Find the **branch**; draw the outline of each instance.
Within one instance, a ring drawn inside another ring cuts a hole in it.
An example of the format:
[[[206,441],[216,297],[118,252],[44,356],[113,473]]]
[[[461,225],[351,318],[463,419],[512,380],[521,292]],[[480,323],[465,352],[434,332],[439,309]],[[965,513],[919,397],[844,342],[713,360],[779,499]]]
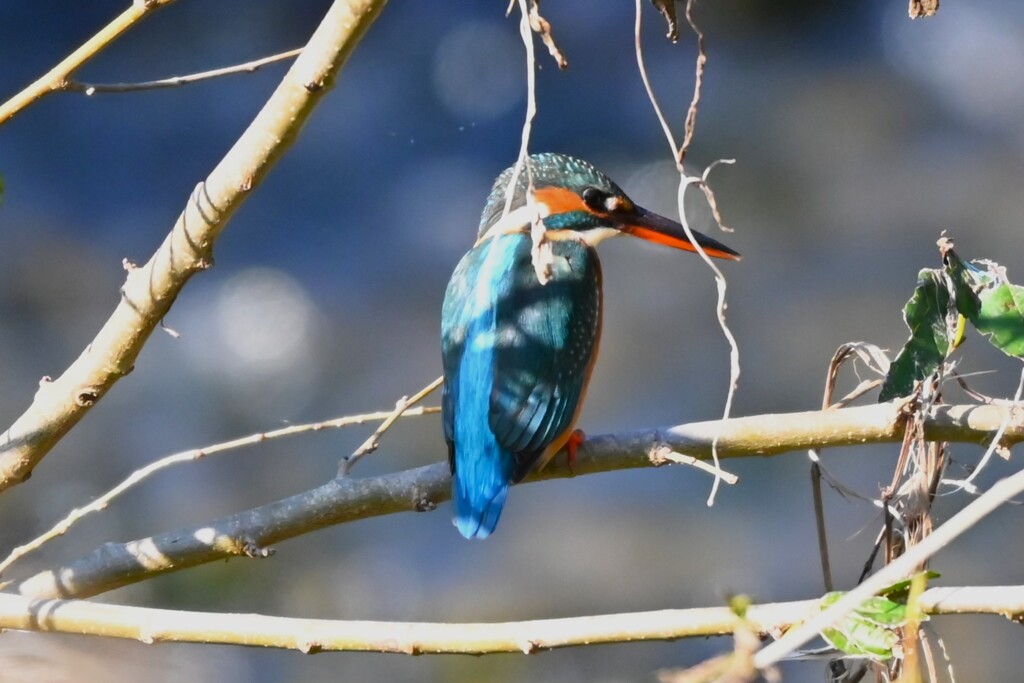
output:
[[[44,571],[14,584],[9,590],[36,598],[88,597],[170,572],[234,556],[262,556],[267,546],[327,526],[399,512],[430,511],[451,496],[448,465],[439,463],[388,475],[362,479],[339,477],[315,489],[215,520],[201,526],[165,533],[125,543],[108,543],[89,554],[53,570]],[[666,448],[704,460],[710,459],[713,441],[718,433],[717,451],[720,457],[767,456],[795,450],[902,441],[904,420],[901,403],[891,403],[864,407],[737,418],[589,438],[579,449],[572,471],[564,462],[553,462],[547,469],[528,478],[532,481],[663,464],[659,456]],[[926,439],[986,444],[1009,413],[1012,417],[1002,439],[1007,446],[1024,440],[1024,410],[995,405],[937,406],[925,418],[924,428]]]
[[[96,84],[82,83],[71,81],[66,82],[61,90],[82,92],[88,96],[104,93],[121,93],[170,88],[229,75],[241,73],[252,73],[267,65],[296,57],[303,51],[299,48],[239,64],[186,75],[134,83]]]
[[[171,4],[175,0],[134,0],[130,7],[43,76],[4,103],[0,105],[0,126],[25,108],[49,93],[61,90],[65,87],[68,77],[139,21],[161,7]]]
[[[732,634],[739,620],[732,610],[726,607],[664,610],[500,623],[454,623],[354,621],[290,618],[259,615],[193,612],[123,606],[82,601],[41,600],[0,593],[0,628],[81,634],[135,639],[145,643],[180,642],[239,645],[293,649],[309,654],[325,651],[355,651],[418,654],[449,654],[532,653],[559,648],[611,643],[670,640]],[[921,595],[919,607],[928,614],[998,614],[1017,620],[1024,611],[1024,586],[932,588]],[[751,606],[746,613],[746,625],[763,635],[779,634],[792,625],[819,612],[818,599]]]
[[[292,143],[311,111],[333,84],[337,72],[384,5],[386,0],[336,0],[304,50],[258,115],[205,181],[198,185],[170,233],[144,267],[130,267],[119,305],[78,359],[56,380],[44,378],[30,408],[0,437],[0,492],[25,480],[37,463],[121,377],[130,372],[142,347],[192,275],[213,265],[213,245],[236,209]]]
[[[47,542],[66,533],[75,524],[87,515],[104,510],[113,500],[158,472],[175,465],[182,464],[243,447],[275,439],[328,429],[335,429],[364,424],[368,422],[382,420],[392,424],[396,418],[396,411],[352,415],[319,422],[289,426],[198,448],[178,452],[161,458],[135,471],[119,484],[82,507],[75,508],[47,531],[30,541],[13,549],[0,563],[0,575],[21,558],[43,546]],[[402,417],[421,416],[441,412],[439,407],[408,408],[409,402],[401,413]],[[380,432],[379,428],[373,435],[379,439]]]

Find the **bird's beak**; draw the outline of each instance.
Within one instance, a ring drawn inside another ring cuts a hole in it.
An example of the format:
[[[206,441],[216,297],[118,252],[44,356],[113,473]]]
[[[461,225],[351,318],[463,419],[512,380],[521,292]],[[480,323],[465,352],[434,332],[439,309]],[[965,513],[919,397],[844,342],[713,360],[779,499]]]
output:
[[[681,224],[640,207],[636,207],[634,211],[621,218],[620,231],[656,243],[693,252],[697,251]],[[696,242],[708,256],[724,259],[737,260],[741,258],[739,253],[719,242],[696,231],[691,231]]]

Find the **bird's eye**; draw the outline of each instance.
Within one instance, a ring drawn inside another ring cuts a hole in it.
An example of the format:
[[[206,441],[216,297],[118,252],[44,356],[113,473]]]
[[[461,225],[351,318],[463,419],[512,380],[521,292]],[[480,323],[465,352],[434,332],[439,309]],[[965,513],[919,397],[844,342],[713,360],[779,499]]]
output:
[[[591,187],[584,189],[581,196],[587,207],[594,211],[605,212],[608,210],[607,205],[608,195],[599,189]]]

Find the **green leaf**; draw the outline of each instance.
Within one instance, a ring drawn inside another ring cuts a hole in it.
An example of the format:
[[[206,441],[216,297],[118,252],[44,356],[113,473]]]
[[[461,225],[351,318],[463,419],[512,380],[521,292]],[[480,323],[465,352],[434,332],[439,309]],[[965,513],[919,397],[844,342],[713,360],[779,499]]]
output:
[[[991,344],[1008,355],[1024,359],[1024,287],[1012,284],[1007,280],[1004,269],[993,262],[984,262],[985,267],[962,261],[951,248],[944,252],[946,270],[953,282],[957,309],[981,333],[986,336]]]
[[[829,644],[849,656],[864,657],[882,661],[892,658],[901,640],[897,630],[908,623],[908,606],[900,600],[905,600],[912,580],[903,580],[884,588],[880,595],[869,598],[833,626],[822,631],[821,635]],[[819,601],[819,607],[823,610],[834,604],[847,594],[842,591],[826,593]],[[937,578],[939,574],[929,570],[925,575],[926,579]],[[918,615],[919,620],[927,620],[927,615]]]
[[[911,332],[910,337],[891,365],[880,391],[879,402],[885,402],[911,394],[916,383],[931,375],[940,365],[954,346],[950,337],[950,327],[947,322],[950,302],[943,272],[939,270],[925,269],[919,271],[917,285],[913,295],[903,309],[904,319]]]
[[[833,626],[822,631],[821,636],[834,647],[846,654],[852,656],[866,657],[881,661],[892,658],[900,639],[895,629],[907,622],[907,606],[877,595],[868,599]],[[844,596],[845,592],[831,592],[822,597],[819,604],[821,609],[825,609]]]
[[[909,578],[896,582],[878,592],[878,595],[904,603],[909,594],[913,578]],[[941,577],[941,574],[933,570],[927,570],[924,572],[926,581]]]
[[[899,638],[896,633],[885,628],[872,625],[852,619],[845,619],[841,626],[823,630],[821,635],[828,643],[848,656],[865,657],[880,661],[891,659],[894,655],[894,649],[899,643]]]

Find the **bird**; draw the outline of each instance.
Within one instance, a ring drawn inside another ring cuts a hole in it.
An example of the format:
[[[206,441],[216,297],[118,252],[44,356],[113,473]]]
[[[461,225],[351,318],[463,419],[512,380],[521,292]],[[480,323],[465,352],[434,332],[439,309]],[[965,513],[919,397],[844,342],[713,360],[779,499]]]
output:
[[[442,420],[452,478],[453,521],[459,532],[468,539],[486,539],[497,527],[510,485],[521,481],[530,471],[541,468],[565,446],[571,463],[583,433],[574,430],[597,356],[602,326],[602,274],[595,246],[607,238],[626,234],[678,249],[696,251],[681,224],[636,205],[617,184],[586,161],[554,152],[528,155],[510,188],[515,165],[497,177],[483,210],[475,244],[460,260],[447,286],[441,315],[442,385]],[[534,263],[531,227],[538,218],[551,251],[544,284]],[[708,256],[739,261],[740,253],[709,237],[691,230],[694,239]]]

